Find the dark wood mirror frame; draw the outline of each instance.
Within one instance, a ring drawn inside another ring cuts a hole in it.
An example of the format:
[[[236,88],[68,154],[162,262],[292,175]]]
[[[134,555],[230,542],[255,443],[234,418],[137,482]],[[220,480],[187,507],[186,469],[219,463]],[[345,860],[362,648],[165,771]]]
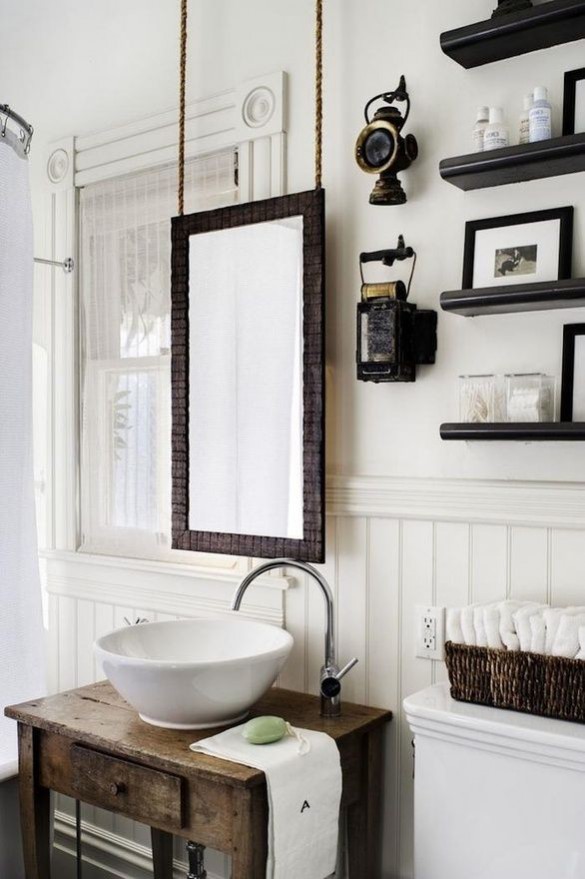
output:
[[[325,194],[323,189],[173,218],[172,223],[172,526],[173,549],[263,558],[286,557],[318,563],[324,561],[325,549],[325,215]],[[296,539],[189,530],[189,239],[193,235],[297,216],[303,216],[303,245],[304,265],[303,288],[303,539]]]

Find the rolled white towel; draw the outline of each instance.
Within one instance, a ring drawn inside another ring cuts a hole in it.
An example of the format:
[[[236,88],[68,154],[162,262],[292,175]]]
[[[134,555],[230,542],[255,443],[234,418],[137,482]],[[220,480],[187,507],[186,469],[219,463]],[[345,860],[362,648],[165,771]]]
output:
[[[500,635],[502,642],[507,649],[516,651],[520,649],[520,644],[513,619],[513,615],[516,610],[522,606],[520,602],[508,600],[499,603],[498,608],[500,619]]]
[[[539,614],[536,614],[530,617],[531,637],[531,643],[530,652],[544,655],[546,646],[546,629],[544,617]]]
[[[499,625],[500,627],[500,612],[497,604],[488,605],[483,608],[483,620],[487,641],[487,646],[493,649],[503,649],[504,645],[501,639]]]
[[[575,658],[581,660],[585,660],[585,626],[581,626],[579,629],[579,642],[580,648]]]
[[[473,608],[473,623],[475,631],[475,642],[478,647],[487,647],[488,643],[484,620],[484,606],[478,605]]]
[[[513,619],[518,637],[520,642],[520,650],[530,653],[532,644],[532,632],[530,618],[536,615],[542,615],[547,606],[543,605],[526,604],[517,609],[513,614]]]
[[[543,616],[545,621],[546,631],[546,636],[545,653],[551,655],[553,646],[559,626],[562,615],[573,615],[585,614],[585,607],[572,606],[567,608],[550,608],[544,611]]]
[[[469,605],[461,609],[460,621],[464,642],[467,646],[476,646],[476,635],[474,621],[474,615],[475,605]]]
[[[447,640],[457,644],[464,644],[465,642],[461,626],[461,608],[447,608],[446,627]]]
[[[558,628],[552,648],[552,655],[567,658],[575,658],[579,652],[580,644],[580,640],[579,631],[580,627],[585,627],[585,614],[572,615],[570,614],[562,614]]]

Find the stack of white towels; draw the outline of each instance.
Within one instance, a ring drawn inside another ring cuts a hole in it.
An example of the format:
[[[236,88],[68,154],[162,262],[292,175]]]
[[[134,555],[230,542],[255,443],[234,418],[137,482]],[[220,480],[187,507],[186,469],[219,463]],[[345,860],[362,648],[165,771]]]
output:
[[[471,605],[458,609],[452,608],[447,610],[447,640],[458,644],[528,652],[574,659],[585,660],[585,607],[554,608],[536,603],[509,601],[483,605]]]

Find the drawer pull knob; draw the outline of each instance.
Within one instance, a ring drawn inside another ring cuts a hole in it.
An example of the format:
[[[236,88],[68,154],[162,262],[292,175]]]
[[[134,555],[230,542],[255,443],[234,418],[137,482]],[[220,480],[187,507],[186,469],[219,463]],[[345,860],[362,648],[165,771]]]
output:
[[[125,785],[122,783],[112,782],[109,788],[110,792],[113,796],[117,796],[125,791]]]

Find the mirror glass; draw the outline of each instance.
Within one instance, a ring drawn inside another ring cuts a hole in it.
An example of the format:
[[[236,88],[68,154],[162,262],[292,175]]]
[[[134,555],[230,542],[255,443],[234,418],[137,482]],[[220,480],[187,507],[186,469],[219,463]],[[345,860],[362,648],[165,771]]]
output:
[[[190,285],[189,316],[189,344],[192,354],[189,365],[189,529],[196,530],[303,539],[303,403],[302,399],[303,217],[299,216],[189,236]]]
[[[324,550],[324,192],[317,191],[175,218],[172,227],[173,547],[182,549],[259,557],[287,556],[306,561],[323,561]]]

